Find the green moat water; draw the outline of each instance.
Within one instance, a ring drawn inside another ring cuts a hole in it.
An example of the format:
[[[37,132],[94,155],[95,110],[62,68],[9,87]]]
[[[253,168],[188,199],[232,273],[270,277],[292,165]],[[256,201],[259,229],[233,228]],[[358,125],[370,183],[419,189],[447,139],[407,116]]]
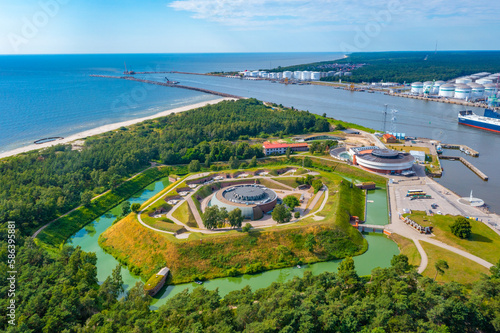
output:
[[[284,282],[297,277],[302,277],[307,270],[316,275],[325,272],[336,272],[340,260],[333,261],[324,262],[308,265],[301,268],[293,267],[274,270],[252,275],[245,275],[234,277],[216,279],[205,282],[203,286],[210,290],[218,289],[221,297],[232,291],[241,289],[248,285],[254,290],[269,286],[273,282]],[[98,244],[98,236],[112,225],[121,208],[117,206],[82,229],[69,240],[69,244],[81,247],[84,251],[97,253],[97,274],[99,282],[103,282],[106,278],[119,263],[116,259],[103,251]],[[392,256],[399,253],[397,245],[382,234],[369,233],[364,235],[369,245],[368,251],[361,255],[354,258],[357,271],[359,275],[368,275],[375,267],[389,267]],[[193,283],[178,285],[166,286],[156,295],[151,308],[155,309],[164,304],[170,298],[186,289],[192,290],[199,285]],[[150,185],[130,198],[128,201],[142,203],[157,194],[169,184],[167,177]],[[375,191],[375,198],[369,194],[369,199],[375,202],[368,205],[368,215],[371,224],[387,224],[387,213],[384,221],[375,221],[382,216],[371,212],[380,208],[378,204],[372,205],[385,198],[386,192],[379,194]],[[140,278],[132,274],[123,266],[122,273],[125,290],[130,289]],[[385,208],[387,204],[385,200]]]

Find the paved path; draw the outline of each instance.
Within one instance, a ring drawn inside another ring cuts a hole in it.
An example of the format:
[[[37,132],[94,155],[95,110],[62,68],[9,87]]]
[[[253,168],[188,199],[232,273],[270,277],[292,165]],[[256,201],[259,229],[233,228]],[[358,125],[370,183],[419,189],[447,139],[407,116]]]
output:
[[[423,272],[426,268],[428,264],[428,258],[426,253],[423,248],[418,239],[413,239],[413,241],[419,252],[421,257],[421,262],[417,270],[419,274],[422,274]]]
[[[194,194],[194,192],[187,197],[186,196],[186,200],[197,223],[199,228],[202,229],[206,229],[203,223],[202,217],[201,216],[197,208],[197,207],[192,199],[192,197]]]

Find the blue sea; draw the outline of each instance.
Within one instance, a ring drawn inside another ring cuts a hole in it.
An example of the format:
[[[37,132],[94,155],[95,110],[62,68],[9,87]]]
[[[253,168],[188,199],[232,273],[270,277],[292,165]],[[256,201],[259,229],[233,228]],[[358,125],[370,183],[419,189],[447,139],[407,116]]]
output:
[[[66,136],[104,125],[149,116],[165,110],[215,99],[217,96],[181,89],[164,89],[160,87],[144,86],[135,82],[90,77],[91,74],[121,75],[124,70],[125,62],[129,70],[140,71],[183,71],[204,73],[214,71],[252,70],[341,58],[340,53],[232,53],[230,54],[117,54],[95,55],[40,55],[0,56],[0,153],[31,144],[38,139],[53,136]]]

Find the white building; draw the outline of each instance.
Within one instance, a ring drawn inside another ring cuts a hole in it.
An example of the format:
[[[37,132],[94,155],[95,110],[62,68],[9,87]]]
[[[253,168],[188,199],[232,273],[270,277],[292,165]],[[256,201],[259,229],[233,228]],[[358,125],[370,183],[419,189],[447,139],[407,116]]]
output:
[[[416,94],[422,94],[423,92],[423,83],[421,82],[415,82],[411,84],[411,93]]]
[[[467,99],[471,97],[472,88],[466,84],[457,84],[455,88],[455,93],[454,97],[458,99]]]
[[[425,163],[425,155],[426,155],[424,151],[419,151],[411,150],[410,153],[410,155],[414,157],[415,161],[422,163]]]

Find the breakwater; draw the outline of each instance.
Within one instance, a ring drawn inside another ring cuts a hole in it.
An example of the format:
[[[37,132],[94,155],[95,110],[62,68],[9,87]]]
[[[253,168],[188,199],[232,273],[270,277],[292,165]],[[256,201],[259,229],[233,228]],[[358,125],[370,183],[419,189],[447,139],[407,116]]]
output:
[[[196,91],[214,95],[224,97],[238,99],[243,99],[244,97],[239,96],[220,92],[206,89],[188,86],[172,83],[168,83],[156,81],[148,80],[141,79],[129,76],[122,76],[96,75],[91,75],[91,77],[107,78],[116,79],[120,79],[139,82],[169,87],[178,88]]]
[[[440,159],[453,160],[458,160],[460,161],[466,166],[479,176],[482,180],[487,181],[489,180],[488,176],[481,171],[471,163],[464,158],[463,157],[447,156],[440,156]]]

